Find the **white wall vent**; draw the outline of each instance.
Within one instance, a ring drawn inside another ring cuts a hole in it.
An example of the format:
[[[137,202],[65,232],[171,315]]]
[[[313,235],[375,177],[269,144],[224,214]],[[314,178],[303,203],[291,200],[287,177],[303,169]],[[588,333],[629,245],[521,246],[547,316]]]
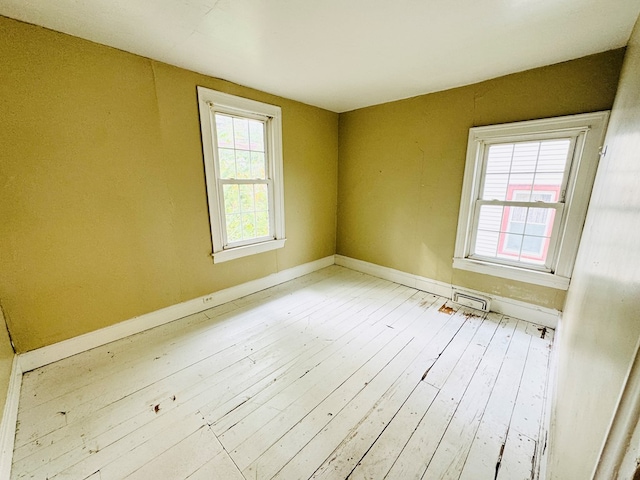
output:
[[[452,296],[452,301],[461,305],[472,308],[488,312],[490,311],[490,298],[481,296],[476,294],[454,289]]]

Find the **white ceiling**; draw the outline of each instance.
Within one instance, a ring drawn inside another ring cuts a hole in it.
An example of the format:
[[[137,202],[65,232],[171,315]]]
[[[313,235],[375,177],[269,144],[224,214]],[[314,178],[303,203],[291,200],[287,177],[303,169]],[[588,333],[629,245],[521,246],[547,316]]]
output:
[[[0,0],[0,14],[46,27],[199,72],[338,112],[445,89],[615,48],[625,45],[640,11],[640,0],[168,0]]]

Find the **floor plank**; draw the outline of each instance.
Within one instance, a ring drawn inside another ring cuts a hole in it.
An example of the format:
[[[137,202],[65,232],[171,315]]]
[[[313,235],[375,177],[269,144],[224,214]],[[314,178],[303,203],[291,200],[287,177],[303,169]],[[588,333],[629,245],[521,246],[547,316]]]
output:
[[[286,283],[38,369],[24,375],[11,479],[234,479],[456,479],[497,478],[505,480],[530,478],[539,456],[539,437],[553,331],[518,319],[461,308],[443,298],[334,265]]]

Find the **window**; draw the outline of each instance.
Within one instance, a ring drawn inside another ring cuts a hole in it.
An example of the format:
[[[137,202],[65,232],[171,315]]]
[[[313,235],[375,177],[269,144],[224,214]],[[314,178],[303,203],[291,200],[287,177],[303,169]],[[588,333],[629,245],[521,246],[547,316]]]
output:
[[[283,247],[285,241],[281,133],[281,109],[275,106],[215,91],[198,86],[198,95],[206,180],[213,248],[213,258],[216,263]]]
[[[599,152],[609,112],[599,112],[587,114],[476,128],[470,130],[453,267],[561,289],[568,288],[599,156]]]

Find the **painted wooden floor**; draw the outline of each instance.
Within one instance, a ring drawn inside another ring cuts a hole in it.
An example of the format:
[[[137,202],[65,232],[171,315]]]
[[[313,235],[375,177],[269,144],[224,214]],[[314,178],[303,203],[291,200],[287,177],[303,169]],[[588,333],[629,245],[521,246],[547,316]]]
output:
[[[340,479],[421,479],[510,480],[529,479],[544,446],[540,433],[552,330],[543,339],[537,326],[517,319],[458,308],[439,297],[333,265],[307,276],[27,373],[24,377],[11,478],[64,479]]]

